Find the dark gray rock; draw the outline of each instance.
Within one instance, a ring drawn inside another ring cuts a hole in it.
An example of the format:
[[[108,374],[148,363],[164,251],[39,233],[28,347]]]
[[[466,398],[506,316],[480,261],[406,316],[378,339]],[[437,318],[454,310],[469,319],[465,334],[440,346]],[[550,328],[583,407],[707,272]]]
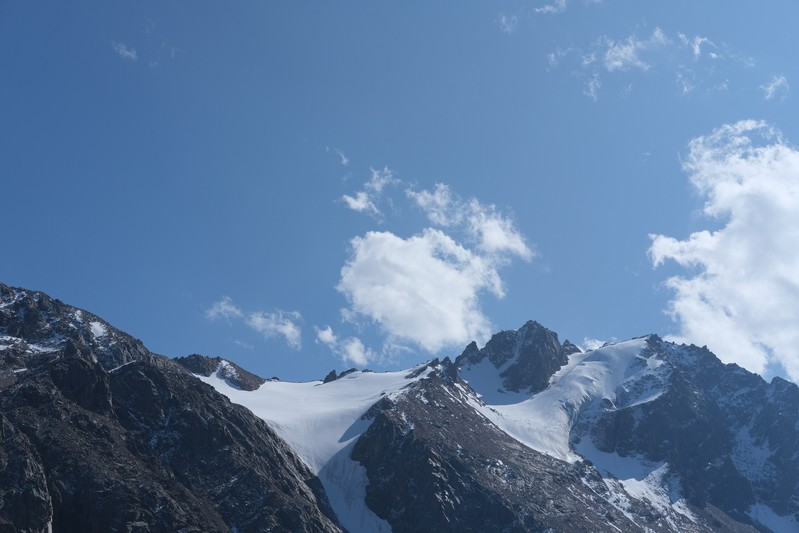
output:
[[[549,379],[555,372],[568,362],[568,356],[581,350],[567,341],[563,344],[559,342],[557,334],[551,331],[534,321],[529,321],[518,330],[507,330],[493,335],[483,349],[479,349],[473,341],[455,361],[456,366],[460,368],[469,365],[474,365],[487,358],[496,369],[503,368],[501,375],[504,379],[504,385],[507,390],[517,392],[521,391],[536,392],[544,389],[548,385]]]
[[[211,357],[195,354],[187,356],[174,358],[175,361],[192,373],[202,375],[207,377],[215,373],[222,379],[224,379],[231,387],[247,391],[256,390],[267,380],[245,370],[234,363],[224,360],[219,357]]]
[[[86,314],[39,293],[0,286],[0,332],[15,339],[4,348],[3,369],[13,375],[0,386],[0,532],[10,531],[99,532],[117,531],[182,532],[233,531],[247,532],[268,531],[341,532],[319,481],[262,420],[226,399],[171,360],[149,353],[139,342]]]

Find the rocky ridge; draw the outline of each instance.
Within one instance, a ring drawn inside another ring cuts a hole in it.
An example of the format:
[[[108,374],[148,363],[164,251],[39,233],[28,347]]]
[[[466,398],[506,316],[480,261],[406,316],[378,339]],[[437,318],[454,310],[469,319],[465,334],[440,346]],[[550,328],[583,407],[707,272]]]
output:
[[[536,322],[496,334],[482,349],[472,342],[455,360],[435,360],[402,372],[334,371],[318,382],[296,383],[265,380],[224,359],[193,355],[173,360],[151,353],[139,342],[95,316],[40,293],[0,286],[0,531],[296,531],[519,531],[789,532],[799,530],[799,387],[777,377],[769,383],[735,365],[725,365],[705,348],[672,344],[652,335],[584,352]]]
[[[39,293],[0,286],[0,371],[4,377],[0,393],[0,532],[213,531],[341,531],[317,479],[265,423],[244,408],[233,404],[169,359],[148,352],[140,342],[111,327],[93,315]]]

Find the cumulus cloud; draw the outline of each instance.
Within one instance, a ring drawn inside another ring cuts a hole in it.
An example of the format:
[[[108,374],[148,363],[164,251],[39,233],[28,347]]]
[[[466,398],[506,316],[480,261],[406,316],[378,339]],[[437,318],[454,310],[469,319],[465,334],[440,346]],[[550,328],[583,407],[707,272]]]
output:
[[[530,262],[534,255],[524,236],[509,216],[492,204],[483,204],[475,198],[465,199],[456,194],[448,185],[439,183],[431,190],[405,189],[405,197],[425,214],[432,226],[406,238],[387,231],[372,231],[350,240],[350,255],[342,268],[337,290],[345,296],[349,304],[342,312],[343,321],[360,327],[366,324],[375,324],[385,336],[379,353],[367,348],[358,338],[338,339],[329,328],[317,330],[317,342],[327,345],[344,360],[362,364],[376,357],[392,357],[409,350],[411,346],[435,353],[446,347],[462,345],[472,340],[486,341],[492,327],[480,306],[481,296],[489,294],[502,299],[505,291],[498,271],[516,257]],[[375,200],[387,186],[403,184],[387,169],[372,172],[372,177],[364,187],[362,199],[374,205],[363,210],[379,215]],[[361,204],[356,194],[347,204]]]
[[[789,92],[789,86],[786,77],[783,75],[775,76],[767,83],[759,87],[764,93],[765,100],[770,100],[778,96],[781,101],[785,99]]]
[[[487,259],[465,248],[440,230],[428,228],[421,233],[406,239],[389,232],[371,232],[351,240],[351,256],[342,269],[337,289],[347,298],[353,311],[374,321],[392,339],[411,342],[430,352],[436,352],[447,346],[459,344],[472,339],[485,340],[490,332],[490,324],[479,307],[479,296],[484,291],[501,298],[504,294],[501,280],[495,266]]]
[[[405,193],[422,209],[433,224],[444,227],[464,227],[480,251],[493,258],[498,258],[508,255],[519,257],[527,261],[531,260],[534,254],[525,241],[524,237],[509,218],[499,212],[494,204],[484,205],[476,199],[464,200],[454,194],[448,185],[439,183],[435,187],[433,191],[423,190],[417,192],[409,188]]]
[[[364,190],[356,192],[354,196],[343,194],[342,199],[348,208],[358,212],[364,212],[379,217],[383,215],[378,206],[379,201],[386,186],[396,183],[400,181],[393,177],[393,172],[387,167],[381,170],[371,169],[371,177],[364,185]]]
[[[279,310],[268,312],[259,311],[246,313],[234,304],[231,298],[225,296],[211,306],[205,313],[207,319],[212,321],[225,320],[230,324],[233,319],[241,320],[249,327],[266,338],[283,337],[288,345],[299,350],[301,346],[301,329],[298,323],[301,319],[300,313],[295,311],[290,312]],[[245,343],[234,341],[245,348]]]
[[[724,224],[720,229],[697,231],[684,240],[662,235],[651,235],[652,243],[649,252],[655,267],[670,259],[688,270],[686,275],[670,277],[666,283],[674,294],[668,310],[680,327],[679,340],[707,345],[723,360],[737,363],[755,372],[770,373],[782,369],[795,381],[799,381],[799,268],[799,160],[799,151],[783,141],[779,132],[763,122],[748,120],[725,126],[691,141],[684,167],[697,191],[705,198],[704,214]]]
[[[113,41],[111,44],[113,49],[118,55],[124,59],[135,61],[139,58],[137,52],[133,47],[129,47],[125,44],[120,42]]]
[[[324,328],[316,328],[316,335],[318,343],[325,345],[341,358],[344,363],[358,365],[356,366],[363,367],[375,359],[376,353],[365,346],[359,338],[355,337],[350,337],[343,339],[339,339],[335,334],[329,325]]]

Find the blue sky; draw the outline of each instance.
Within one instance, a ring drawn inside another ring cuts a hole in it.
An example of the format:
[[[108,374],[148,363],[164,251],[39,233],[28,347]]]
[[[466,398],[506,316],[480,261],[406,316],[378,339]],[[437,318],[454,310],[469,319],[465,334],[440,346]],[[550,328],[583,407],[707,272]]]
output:
[[[154,351],[172,356],[196,352],[224,356],[263,376],[313,380],[332,368],[367,367],[377,370],[406,367],[434,356],[457,355],[470,340],[535,319],[581,346],[652,333],[710,346],[721,358],[761,373],[799,378],[799,194],[799,134],[792,88],[799,76],[792,53],[799,10],[794,2],[664,2],[570,0],[519,2],[136,2],[3,2],[0,6],[0,181],[2,185],[0,281],[42,291],[97,314],[142,340]]]

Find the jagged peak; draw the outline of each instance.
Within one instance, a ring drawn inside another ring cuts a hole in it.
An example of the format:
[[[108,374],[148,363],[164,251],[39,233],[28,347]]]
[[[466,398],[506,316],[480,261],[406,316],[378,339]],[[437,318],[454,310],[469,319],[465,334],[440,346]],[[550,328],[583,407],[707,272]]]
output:
[[[581,350],[569,342],[561,344],[556,333],[533,320],[529,320],[517,330],[505,330],[493,335],[483,348],[479,349],[474,342],[470,343],[454,363],[463,372],[468,373],[477,366],[487,367],[480,372],[491,372],[487,364],[500,374],[504,388],[514,392],[527,391],[532,392],[545,389],[550,377],[562,366],[568,362],[568,356]]]
[[[256,390],[267,380],[263,378],[245,370],[234,363],[219,357],[213,357],[197,354],[192,354],[188,356],[174,358],[174,361],[192,373],[208,377],[214,374],[221,379],[225,380],[231,387],[242,390],[249,391]]]

